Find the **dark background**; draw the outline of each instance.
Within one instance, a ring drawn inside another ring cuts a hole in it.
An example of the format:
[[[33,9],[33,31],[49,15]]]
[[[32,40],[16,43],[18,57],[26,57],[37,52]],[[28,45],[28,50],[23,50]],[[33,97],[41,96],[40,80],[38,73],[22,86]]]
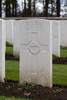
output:
[[[26,0],[24,0],[24,1],[21,5],[23,9],[21,11],[17,0],[5,0],[4,2],[1,0],[0,1],[0,17],[2,17],[2,13],[4,13],[5,17],[60,17],[60,3],[61,5],[60,0],[40,0],[40,1],[43,6],[43,11],[41,12],[37,12],[36,5],[37,0],[27,0],[27,3]],[[50,8],[49,6],[50,4]]]

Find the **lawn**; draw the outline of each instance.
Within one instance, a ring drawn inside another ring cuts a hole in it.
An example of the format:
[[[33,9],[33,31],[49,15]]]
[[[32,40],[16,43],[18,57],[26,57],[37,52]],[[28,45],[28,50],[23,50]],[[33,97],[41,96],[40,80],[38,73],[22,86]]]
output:
[[[61,49],[61,53],[60,51],[61,57],[67,57],[67,49]]]
[[[62,57],[67,58],[67,49],[63,49],[63,47],[60,51],[60,57]],[[53,54],[53,60],[57,59],[56,58],[55,54],[54,56]]]
[[[19,99],[12,97],[14,98],[10,97],[11,98],[5,97],[0,97],[0,100],[32,100],[30,99],[23,99],[17,98]]]
[[[6,53],[12,55],[13,55],[13,48],[8,46],[6,48]]]
[[[53,83],[54,85],[58,85],[67,86],[67,65],[62,65],[64,64],[60,65],[62,64],[53,64]]]
[[[55,64],[53,64],[53,84],[58,85],[62,85],[67,86],[67,65]],[[14,61],[6,60],[6,78],[7,80],[11,80],[18,81],[19,79],[19,62],[18,61]],[[62,82],[62,80],[63,80],[63,81]]]
[[[13,53],[13,48],[11,44],[7,42],[6,43],[6,53],[12,55]]]
[[[17,61],[11,61],[13,60],[9,61],[11,60],[6,60],[6,78],[7,80],[11,80],[18,81],[19,79],[19,62]]]

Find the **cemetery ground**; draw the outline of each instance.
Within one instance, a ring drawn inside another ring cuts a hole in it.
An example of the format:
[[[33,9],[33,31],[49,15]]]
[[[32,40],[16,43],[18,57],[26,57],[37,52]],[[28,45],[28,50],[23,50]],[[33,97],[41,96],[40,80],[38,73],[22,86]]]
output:
[[[5,83],[0,83],[0,100],[67,100],[67,48],[61,48],[61,56],[60,58],[53,56],[53,88],[47,88],[46,86],[46,88],[39,85],[36,85],[31,83],[29,84],[25,82],[21,85],[18,81],[19,81],[19,57],[14,57],[13,54],[13,49],[12,45],[11,45],[8,43],[7,42],[6,49],[6,76]],[[20,98],[26,98],[24,99],[18,99]],[[28,98],[30,99],[27,99]]]

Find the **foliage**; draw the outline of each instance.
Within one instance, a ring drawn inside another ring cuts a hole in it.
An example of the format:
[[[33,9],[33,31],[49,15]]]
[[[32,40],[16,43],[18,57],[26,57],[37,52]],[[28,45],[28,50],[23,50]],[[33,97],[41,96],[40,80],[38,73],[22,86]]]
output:
[[[6,7],[5,8],[6,17],[13,17],[17,16],[17,10],[18,4],[17,0],[4,0],[6,1],[2,4]]]
[[[33,83],[28,84],[27,82],[22,82],[24,83],[19,86],[25,90],[25,91],[30,92],[35,92],[36,91],[35,86]]]
[[[17,0],[5,0],[4,6],[5,4],[5,9],[6,17],[13,17],[20,16],[27,17],[31,17],[35,16],[33,17],[38,16],[44,16],[42,17],[47,16],[45,17],[51,16],[56,16],[57,15],[59,18],[60,14],[60,0],[39,0],[40,3],[41,1],[42,6],[43,4],[43,9],[42,13],[37,12],[37,9],[36,4],[38,1],[36,0],[31,1],[33,0],[24,0],[24,3],[23,0],[21,6],[22,4],[22,10],[19,9],[19,6]],[[55,15],[54,15],[55,12],[57,14]],[[48,6],[51,5],[51,7]],[[50,9],[50,14],[49,12]]]
[[[63,90],[64,89],[56,89],[56,93],[61,93]]]

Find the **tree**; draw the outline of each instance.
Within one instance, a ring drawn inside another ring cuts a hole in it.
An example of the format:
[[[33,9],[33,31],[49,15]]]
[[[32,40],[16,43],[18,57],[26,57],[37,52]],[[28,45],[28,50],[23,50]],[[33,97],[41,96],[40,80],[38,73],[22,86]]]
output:
[[[60,17],[60,0],[57,0],[56,3],[56,7],[57,13],[57,17]]]
[[[54,0],[51,0],[51,17],[53,15],[54,7],[53,6]]]
[[[33,16],[36,16],[36,2],[37,1],[33,0]]]
[[[18,5],[17,0],[5,0],[4,6],[5,4],[5,9],[6,17],[12,17],[17,16],[17,9]]]
[[[5,0],[4,6],[5,4],[5,9],[6,17],[9,17],[10,16],[9,13],[10,12],[9,9],[10,11],[9,6],[10,5],[9,2],[10,4],[9,0]]]
[[[24,0],[24,14],[26,17],[26,0]]]
[[[13,17],[17,16],[17,9],[18,5],[17,0],[13,0],[11,1],[12,9],[12,15]]]
[[[31,0],[28,0],[28,16],[31,16]]]
[[[48,17],[48,8],[49,0],[45,0],[45,16]]]
[[[2,15],[2,5],[1,7],[2,3],[2,0],[0,0],[0,18]]]

